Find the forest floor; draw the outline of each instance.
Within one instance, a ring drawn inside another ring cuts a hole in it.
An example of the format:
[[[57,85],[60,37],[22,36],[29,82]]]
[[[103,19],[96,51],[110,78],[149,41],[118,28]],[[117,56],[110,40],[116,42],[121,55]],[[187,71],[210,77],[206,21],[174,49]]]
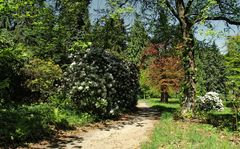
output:
[[[142,142],[147,141],[153,129],[155,124],[159,121],[160,113],[156,109],[150,108],[144,101],[140,101],[138,105],[138,110],[135,114],[124,115],[117,120],[111,120],[100,123],[92,124],[85,127],[81,127],[76,130],[72,131],[62,132],[58,135],[59,137],[49,141],[43,141],[39,143],[35,144],[30,144],[28,148],[35,148],[33,149],[40,148],[38,149],[45,148],[71,148],[94,149],[102,149],[100,148],[109,149],[136,149],[140,148]]]

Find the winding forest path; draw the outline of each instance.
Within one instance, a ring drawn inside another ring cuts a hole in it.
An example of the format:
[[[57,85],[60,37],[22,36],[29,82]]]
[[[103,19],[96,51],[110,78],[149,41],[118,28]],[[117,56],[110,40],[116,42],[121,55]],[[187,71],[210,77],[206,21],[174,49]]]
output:
[[[119,120],[115,121],[109,121],[104,123],[98,124],[100,125],[95,124],[94,128],[89,129],[88,127],[84,128],[81,128],[77,131],[68,134],[64,134],[59,138],[50,142],[45,142],[38,144],[30,145],[31,148],[71,148],[94,149],[136,149],[140,148],[141,143],[148,139],[151,132],[154,127],[154,124],[158,121],[159,117],[159,113],[154,109],[150,108],[147,104],[143,102],[139,102],[138,107],[138,112],[134,114],[122,116]]]

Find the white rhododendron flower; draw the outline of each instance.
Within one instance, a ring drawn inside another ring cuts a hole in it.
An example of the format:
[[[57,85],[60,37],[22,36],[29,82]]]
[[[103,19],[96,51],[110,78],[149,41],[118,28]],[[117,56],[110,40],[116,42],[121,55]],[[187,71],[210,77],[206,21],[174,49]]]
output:
[[[224,110],[224,107],[221,99],[220,98],[218,93],[214,92],[210,92],[206,93],[204,96],[200,96],[199,99],[200,103],[199,104],[200,109],[207,111],[214,110],[220,111]]]
[[[83,90],[83,88],[84,87],[80,86],[79,85],[78,90],[82,91],[80,90]]]

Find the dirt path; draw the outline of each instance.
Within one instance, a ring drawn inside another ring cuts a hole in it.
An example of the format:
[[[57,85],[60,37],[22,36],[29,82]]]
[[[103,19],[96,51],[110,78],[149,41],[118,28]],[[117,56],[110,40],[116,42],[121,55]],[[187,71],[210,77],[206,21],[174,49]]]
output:
[[[71,148],[94,149],[138,149],[141,143],[147,140],[155,124],[159,118],[159,115],[157,111],[148,107],[146,103],[140,102],[138,105],[139,110],[136,114],[128,115],[124,117],[117,121],[111,121],[100,125],[93,129],[85,129],[81,128],[81,130],[74,133],[64,135],[60,138],[51,142],[47,142],[35,145],[31,145],[31,148]]]

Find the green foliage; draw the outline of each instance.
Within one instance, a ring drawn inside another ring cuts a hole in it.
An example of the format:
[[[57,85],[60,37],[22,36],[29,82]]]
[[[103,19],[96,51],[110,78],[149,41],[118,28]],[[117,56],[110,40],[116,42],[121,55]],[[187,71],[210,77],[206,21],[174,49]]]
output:
[[[46,127],[48,127],[47,123],[52,120],[50,113],[50,109],[46,109],[46,107],[41,105],[37,105],[37,107],[31,106],[33,107],[24,107],[16,109],[14,108],[6,108],[8,109],[1,108],[1,112],[0,116],[1,122],[1,126],[2,126],[0,131],[1,135],[1,142],[4,143],[8,142],[8,143],[12,142],[21,141],[38,137],[42,137],[47,134],[48,136],[51,132],[50,129]],[[41,115],[44,113],[46,115]],[[43,135],[38,135],[41,134]]]
[[[95,114],[102,115],[107,114],[105,116],[110,115],[108,114],[114,115],[121,111],[134,109],[137,102],[137,97],[139,89],[138,78],[138,71],[135,65],[125,62],[109,53],[103,50],[99,49],[92,49],[87,51],[84,53],[78,53],[72,54],[73,61],[65,73],[65,77],[64,82],[62,86],[62,92],[66,94],[69,98],[73,100],[81,110],[94,113]]]
[[[75,41],[69,50],[69,52],[74,53],[78,52],[83,53],[84,53],[87,48],[91,48],[89,47],[93,44],[90,42],[84,42],[80,40],[76,41]]]
[[[39,95],[43,98],[46,98],[52,94],[56,91],[55,83],[60,80],[62,76],[62,72],[61,68],[52,61],[50,60],[46,61],[36,58],[34,59],[29,61],[29,63],[26,63],[23,68],[21,68],[22,71],[24,75],[27,79],[25,83],[28,88],[33,92],[38,92],[42,95]]]
[[[197,77],[197,91],[199,95],[203,95],[207,92],[213,91],[222,94],[226,94],[226,70],[225,72],[226,67],[224,64],[224,57],[220,52],[218,48],[214,45],[209,46],[205,44],[201,43],[203,44],[199,44],[196,48],[196,57]]]
[[[140,70],[140,78],[139,83],[140,81],[141,92],[140,97],[144,99],[149,98],[155,98],[160,97],[160,94],[158,90],[156,89],[155,88],[155,87],[151,85],[150,81],[149,74],[148,75],[149,71],[147,69],[143,70],[144,69]]]
[[[109,14],[112,19],[117,19],[118,17],[123,15],[129,13],[133,12],[135,10],[129,5],[131,4],[127,3],[124,5],[122,5],[122,1],[120,0],[107,0],[107,4],[109,8],[107,11],[108,11],[107,13]]]
[[[196,55],[196,59],[195,61],[197,66],[195,67],[197,67],[196,76],[197,80],[197,84],[196,86],[197,90],[196,94],[200,96],[205,94],[207,92],[206,89],[206,85],[205,87],[206,82],[206,78],[205,74],[206,76],[204,69],[204,67],[206,67],[202,62],[202,60],[197,56]]]
[[[143,49],[147,46],[148,40],[148,36],[143,24],[141,21],[139,16],[136,16],[133,26],[132,25],[129,37],[128,47],[127,51],[128,55],[127,54],[128,59],[136,64],[140,63],[141,56]]]
[[[225,57],[226,59],[226,63],[228,74],[227,73],[228,83],[228,87],[230,87],[230,89],[236,91],[236,93],[235,94],[239,96],[240,80],[240,67],[239,69],[240,63],[240,36],[237,36],[229,38],[229,41],[228,52]]]
[[[233,110],[235,115],[235,129],[238,130],[238,115],[240,114],[239,110],[240,112],[240,36],[238,35],[239,36],[234,36],[229,38],[228,45],[228,52],[225,57],[226,61],[227,71],[227,84],[229,93],[228,94],[230,100],[233,106],[232,107]]]
[[[24,60],[24,54],[20,48],[14,45],[14,38],[10,31],[9,31],[5,29],[0,29],[0,99],[9,99],[11,96],[15,96],[17,91],[20,86],[21,82],[20,69],[22,67]]]
[[[93,25],[91,33],[88,37],[92,43],[92,46],[96,48],[101,48],[105,49],[109,51],[113,54],[119,57],[124,58],[124,52],[126,51],[127,45],[127,38],[126,29],[124,24],[124,20],[119,16],[114,18],[108,17],[110,16],[105,16],[99,20]]]
[[[70,42],[80,39],[83,39],[83,33],[87,33],[89,28],[90,22],[89,18],[88,7],[91,1],[92,0],[84,0],[80,1],[76,0],[57,0],[57,6],[60,14],[59,15],[59,22],[62,26],[65,32],[66,30],[68,38],[67,40]]]
[[[170,22],[175,20],[171,18],[173,16],[169,15],[169,11],[166,11],[167,7],[166,5],[163,5],[164,1],[160,0],[153,0],[150,2],[144,1],[143,4],[142,8],[143,10],[142,18],[144,19],[144,22],[147,22],[147,31],[148,31],[151,36],[152,34],[151,41],[153,43],[161,43],[167,46],[168,47],[173,47],[177,45],[181,39],[181,31],[180,26],[175,24],[174,25]],[[150,13],[155,14],[153,15],[149,15]]]
[[[4,76],[4,72],[7,72],[7,69],[9,69],[9,66],[5,66],[12,60],[16,58],[15,57],[12,53],[11,47],[14,44],[12,39],[9,35],[7,31],[8,30],[1,30],[0,35],[0,66],[1,70],[0,85],[0,90],[2,90],[9,87],[9,76],[5,74]],[[12,65],[14,64],[13,62]]]

